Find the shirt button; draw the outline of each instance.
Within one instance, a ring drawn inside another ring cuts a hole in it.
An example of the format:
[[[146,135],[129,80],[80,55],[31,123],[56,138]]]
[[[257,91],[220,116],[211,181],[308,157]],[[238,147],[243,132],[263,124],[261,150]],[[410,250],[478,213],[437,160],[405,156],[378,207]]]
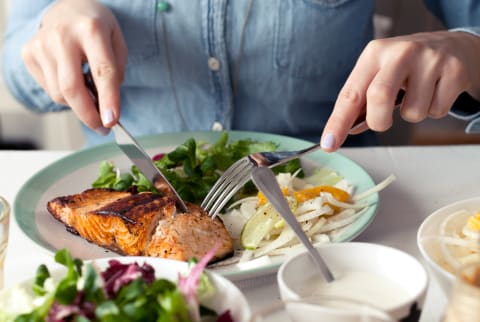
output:
[[[212,130],[215,131],[222,131],[223,129],[223,125],[219,122],[217,121],[213,123],[212,126]]]
[[[161,12],[168,12],[170,9],[170,4],[167,2],[163,0],[161,0],[157,2],[157,9]]]
[[[218,59],[214,57],[210,57],[208,60],[208,66],[210,70],[214,71],[218,71],[220,68],[220,63]]]

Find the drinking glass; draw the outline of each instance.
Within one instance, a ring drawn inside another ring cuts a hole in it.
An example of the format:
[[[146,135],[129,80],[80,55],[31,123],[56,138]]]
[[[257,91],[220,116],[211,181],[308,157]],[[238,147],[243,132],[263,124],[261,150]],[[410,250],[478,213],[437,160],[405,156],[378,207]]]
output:
[[[0,289],[3,288],[4,268],[4,263],[6,252],[8,240],[9,229],[10,211],[10,207],[8,202],[2,197],[0,197]]]
[[[480,261],[478,262],[471,263],[460,268],[457,273],[454,285],[451,292],[445,316],[444,322],[480,322]]]
[[[366,303],[351,299],[340,297],[313,296],[296,300],[287,300],[279,301],[253,314],[250,322],[317,322],[321,321],[336,322],[395,322],[396,320],[383,310]]]

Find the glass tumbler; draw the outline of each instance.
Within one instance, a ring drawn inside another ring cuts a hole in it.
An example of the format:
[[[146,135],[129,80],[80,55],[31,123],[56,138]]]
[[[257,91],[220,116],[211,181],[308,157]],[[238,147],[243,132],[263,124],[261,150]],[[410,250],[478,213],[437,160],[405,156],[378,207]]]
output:
[[[333,322],[397,322],[389,314],[378,308],[366,303],[346,298],[338,297],[315,296],[294,300],[286,300],[276,302],[269,306],[254,313],[251,318],[250,322],[320,322],[324,321]]]
[[[456,279],[450,297],[445,316],[444,322],[480,322],[480,261],[472,263],[460,268],[457,273]]]
[[[10,207],[8,202],[2,197],[0,197],[0,289],[3,288],[4,276],[4,264],[6,253],[7,246],[8,242],[9,227],[10,213]]]

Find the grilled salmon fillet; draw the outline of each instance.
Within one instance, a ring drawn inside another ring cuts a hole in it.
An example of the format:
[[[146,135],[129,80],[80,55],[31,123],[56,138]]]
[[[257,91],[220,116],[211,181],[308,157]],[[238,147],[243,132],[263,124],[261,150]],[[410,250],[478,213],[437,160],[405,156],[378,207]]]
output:
[[[156,230],[147,248],[146,252],[147,256],[164,257],[180,260],[188,259],[194,257],[200,259],[211,249],[218,243],[220,243],[219,249],[212,260],[212,262],[220,260],[229,256],[233,255],[233,240],[220,219],[218,217],[213,219],[208,216],[203,209],[196,205],[188,203],[188,213],[162,219],[158,223]]]
[[[65,225],[68,231],[78,235],[91,242],[121,254],[137,256],[142,255],[169,258],[185,261],[193,257],[202,258],[216,243],[221,245],[212,261],[217,261],[233,254],[233,240],[223,224],[218,218],[212,219],[199,207],[193,204],[188,204],[189,212],[185,213],[177,213],[175,201],[172,197],[153,194],[149,192],[137,193],[116,191],[108,189],[94,188],[77,194],[55,198],[47,203],[47,209],[54,217]]]

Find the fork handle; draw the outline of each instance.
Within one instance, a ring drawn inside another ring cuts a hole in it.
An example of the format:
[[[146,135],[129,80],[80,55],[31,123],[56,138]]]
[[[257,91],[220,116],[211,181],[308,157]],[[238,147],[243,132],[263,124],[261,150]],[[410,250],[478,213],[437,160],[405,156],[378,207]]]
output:
[[[313,261],[319,269],[326,282],[332,282],[334,278],[332,273],[321,256],[312,244],[303,230],[301,226],[292,212],[286,200],[281,191],[274,173],[268,167],[260,167],[252,169],[252,179],[259,190],[262,191],[268,200],[290,227],[308,251],[311,256]]]
[[[269,152],[255,153],[249,156],[250,160],[255,163],[259,167],[271,167],[288,162],[309,153],[311,153],[321,148],[321,145],[318,143],[304,149],[296,151],[291,151]]]

